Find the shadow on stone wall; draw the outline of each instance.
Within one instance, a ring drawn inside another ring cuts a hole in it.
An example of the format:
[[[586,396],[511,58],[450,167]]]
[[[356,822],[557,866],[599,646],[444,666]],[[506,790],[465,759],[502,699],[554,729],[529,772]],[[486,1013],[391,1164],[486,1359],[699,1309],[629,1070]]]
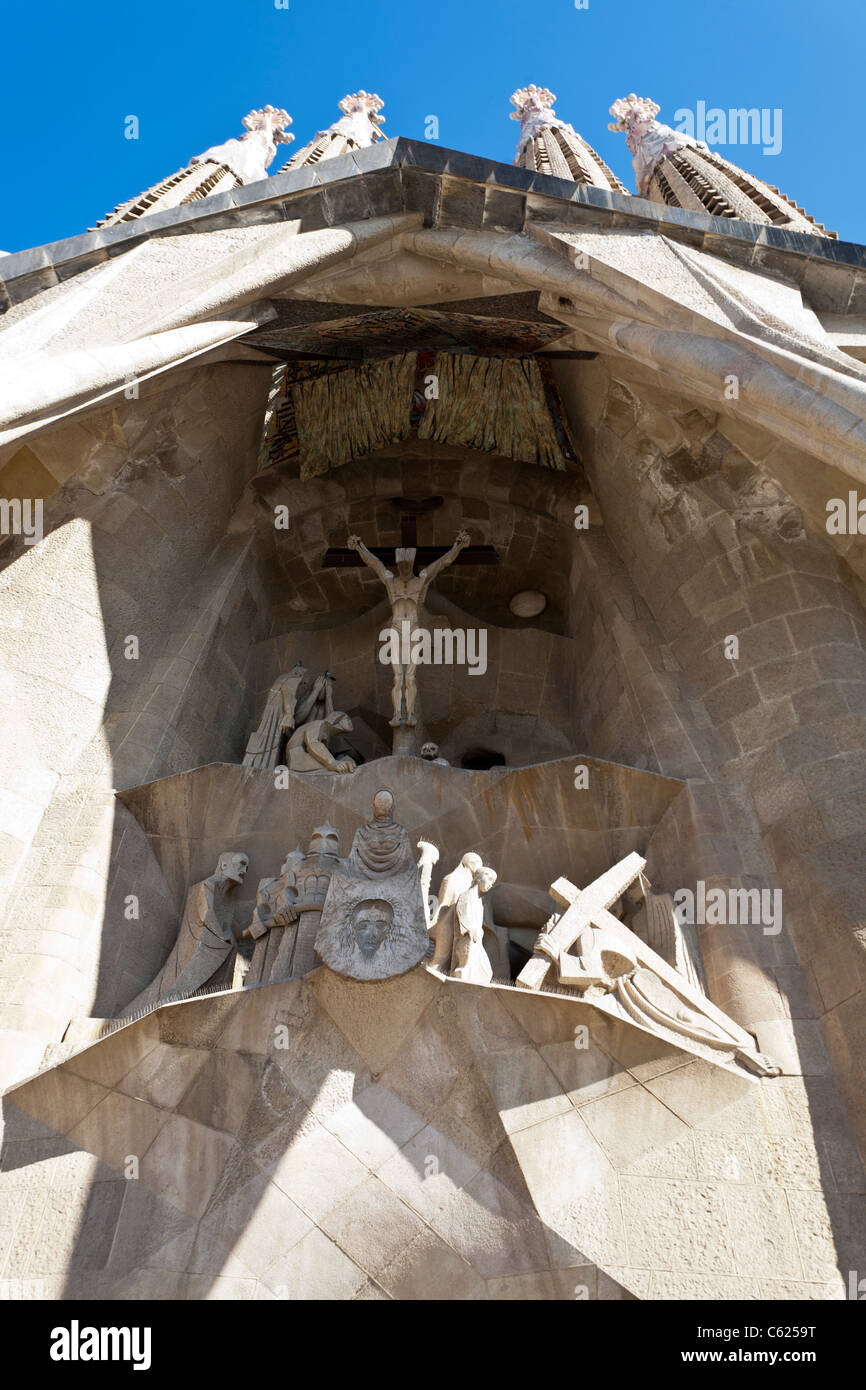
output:
[[[19,1223],[11,1245],[18,1294],[76,1298],[382,1299],[839,1298],[863,1237],[862,1174],[840,1105],[822,1083],[788,1077],[753,1082],[689,1056],[574,999],[440,980],[421,967],[395,980],[370,985],[348,982],[323,967],[307,979],[166,1006],[9,1094],[2,1181]],[[576,1024],[589,1027],[589,1047],[575,1046]],[[812,1141],[813,1113],[821,1108],[821,1140]]]

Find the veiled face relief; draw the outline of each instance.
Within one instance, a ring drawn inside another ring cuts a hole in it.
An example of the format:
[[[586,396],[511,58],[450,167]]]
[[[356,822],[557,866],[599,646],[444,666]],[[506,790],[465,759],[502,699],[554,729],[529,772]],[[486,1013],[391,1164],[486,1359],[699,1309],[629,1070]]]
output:
[[[389,903],[383,900],[364,900],[357,905],[353,918],[353,929],[362,954],[367,960],[375,954],[393,923],[393,909]]]

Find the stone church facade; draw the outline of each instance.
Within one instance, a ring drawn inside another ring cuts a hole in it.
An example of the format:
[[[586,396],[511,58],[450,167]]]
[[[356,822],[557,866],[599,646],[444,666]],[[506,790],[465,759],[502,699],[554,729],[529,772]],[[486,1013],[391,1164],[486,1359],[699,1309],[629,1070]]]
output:
[[[630,94],[610,109],[636,160],[634,195],[534,85],[512,97],[521,131],[514,166],[382,133],[381,99],[362,91],[276,175],[266,174],[291,120],[272,106],[246,117],[246,135],[214,147],[80,236],[0,259],[0,665],[4,735],[0,749],[0,1296],[9,1299],[843,1299],[866,1273],[866,869],[866,549],[866,249],[840,241],[777,190],[658,121],[656,104]]]

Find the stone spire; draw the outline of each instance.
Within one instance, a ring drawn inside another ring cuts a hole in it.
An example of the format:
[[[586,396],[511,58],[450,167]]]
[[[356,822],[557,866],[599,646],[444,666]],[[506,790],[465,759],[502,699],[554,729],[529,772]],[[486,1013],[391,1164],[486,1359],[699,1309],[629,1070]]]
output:
[[[567,123],[558,118],[553,109],[556,96],[547,89],[532,84],[515,92],[509,100],[516,108],[509,118],[521,121],[521,131],[514,162],[518,166],[607,190],[626,193],[626,189],[592,147]]]
[[[384,123],[384,118],[378,114],[385,104],[377,94],[368,93],[362,89],[356,93],[347,95],[338,103],[343,115],[326,129],[317,133],[313,140],[299,150],[283,167],[280,172],[334,157],[359,148],[365,148],[385,137],[378,128]]]
[[[285,132],[292,119],[285,110],[268,105],[242,118],[246,133],[238,139],[232,138],[193,157],[185,168],[117,208],[96,226],[110,226],[201,199],[211,194],[224,191],[267,178],[267,167],[275,157],[277,144],[289,144],[295,137]]]
[[[828,237],[835,237],[777,189],[754,177],[714,152],[705,144],[656,120],[660,107],[652,100],[631,94],[612,103],[610,114],[616,118],[607,128],[625,133],[628,147],[632,154],[638,195],[653,201],[676,207]]]

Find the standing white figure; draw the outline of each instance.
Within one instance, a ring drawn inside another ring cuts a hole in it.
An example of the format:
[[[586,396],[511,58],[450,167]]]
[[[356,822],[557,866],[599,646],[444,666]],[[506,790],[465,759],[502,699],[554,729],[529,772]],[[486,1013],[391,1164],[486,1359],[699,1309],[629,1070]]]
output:
[[[418,862],[426,923],[429,932],[433,918],[433,914],[437,909],[437,900],[430,892],[430,884],[433,866],[439,860],[439,851],[437,847],[425,840],[419,840],[417,846],[420,852]]]
[[[480,855],[468,851],[462,858],[458,866],[442,880],[438,892],[437,906],[432,916],[429,931],[435,942],[434,954],[429,967],[446,973],[450,971],[452,958],[454,937],[454,917],[456,905],[460,897],[471,885],[475,873],[484,866]]]
[[[493,976],[493,968],[483,944],[484,922],[484,906],[481,896],[488,892],[496,882],[497,874],[493,869],[483,866],[475,871],[470,887],[461,894],[455,907],[456,927],[454,938],[452,964],[452,975],[468,983],[481,984],[491,983]]]

